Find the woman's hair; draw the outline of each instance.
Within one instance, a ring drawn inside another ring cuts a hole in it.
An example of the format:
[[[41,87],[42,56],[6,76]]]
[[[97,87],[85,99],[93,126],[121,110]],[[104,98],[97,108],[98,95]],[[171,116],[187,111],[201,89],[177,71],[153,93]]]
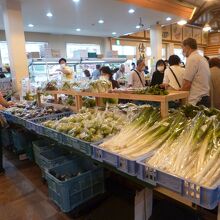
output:
[[[90,76],[90,71],[86,69],[85,71],[84,69],[84,73],[86,77],[90,77],[91,75]]]
[[[59,65],[63,60],[65,63],[67,62],[65,58],[61,58],[59,61]]]
[[[112,79],[112,71],[108,66],[104,66],[102,67],[101,67],[100,71],[102,72],[100,73],[108,74],[109,75],[109,79]]]
[[[158,67],[159,66],[163,65],[165,70],[166,66],[166,65],[164,61],[164,60],[161,59],[157,61],[156,66],[156,71]]]
[[[214,57],[216,58],[212,58],[209,60],[209,64],[210,68],[215,67],[216,67],[220,68],[220,58]]]
[[[181,61],[179,57],[180,56],[174,55],[172,55],[170,56],[168,61],[170,66],[177,65],[179,65]]]

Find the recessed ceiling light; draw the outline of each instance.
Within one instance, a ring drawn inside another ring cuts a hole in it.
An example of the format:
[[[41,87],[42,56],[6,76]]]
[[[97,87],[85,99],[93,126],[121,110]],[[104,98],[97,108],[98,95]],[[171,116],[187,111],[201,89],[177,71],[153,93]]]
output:
[[[171,21],[173,19],[171,17],[167,17],[166,19],[167,21]]]
[[[139,29],[140,27],[140,25],[137,25],[136,28]]]
[[[176,23],[179,25],[183,25],[187,24],[187,21],[185,20],[181,20]]]
[[[32,24],[28,24],[28,27],[34,27],[34,25]]]
[[[79,32],[82,30],[79,28],[77,28],[76,31]]]
[[[48,17],[53,17],[53,14],[50,12],[49,12],[45,15]]]
[[[98,23],[103,24],[104,22],[104,20],[100,19],[98,22]]]
[[[73,0],[73,2],[77,2],[76,3],[80,1],[81,0]]]
[[[129,9],[128,13],[132,14],[136,11],[134,9]]]
[[[116,35],[117,33],[116,32],[112,32],[112,35]]]

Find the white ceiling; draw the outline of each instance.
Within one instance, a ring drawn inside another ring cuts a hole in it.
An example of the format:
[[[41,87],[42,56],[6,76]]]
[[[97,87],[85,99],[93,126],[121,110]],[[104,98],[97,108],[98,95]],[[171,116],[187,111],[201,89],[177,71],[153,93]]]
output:
[[[85,35],[94,36],[111,36],[111,32],[117,32],[117,36],[132,32],[137,32],[136,26],[139,22],[139,18],[141,17],[146,29],[158,21],[162,24],[167,24],[166,18],[169,16],[173,18],[172,22],[181,19],[176,16],[166,13],[158,12],[153,10],[136,7],[131,5],[125,4],[116,0],[81,0],[77,3],[75,3],[71,0],[21,0],[23,18],[25,31],[36,32],[59,34]],[[3,18],[0,16],[0,29],[4,29]],[[52,18],[46,17],[46,13],[50,11],[54,14]],[[129,14],[128,11],[131,7],[136,10],[134,14]],[[98,19],[102,19],[106,22],[103,24],[98,24]],[[33,28],[28,27],[28,23],[34,24]],[[80,32],[75,31],[76,28],[81,28]]]

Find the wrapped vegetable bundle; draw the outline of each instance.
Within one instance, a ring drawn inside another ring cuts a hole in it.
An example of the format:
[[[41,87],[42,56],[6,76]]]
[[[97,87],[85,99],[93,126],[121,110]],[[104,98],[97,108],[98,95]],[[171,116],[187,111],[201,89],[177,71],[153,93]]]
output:
[[[69,135],[89,142],[93,142],[98,141],[104,138],[115,134],[119,132],[124,125],[128,122],[127,117],[123,114],[118,114],[118,112],[111,112],[107,110],[103,112],[96,110],[91,110],[85,109],[80,113],[73,115],[69,117],[65,117],[57,121],[47,121],[41,124],[47,127]]]
[[[194,108],[194,114],[190,116],[193,118],[188,120],[184,128],[178,137],[174,141],[170,142],[165,142],[161,147],[155,154],[147,163],[151,166],[172,174],[188,179],[201,185],[210,187],[220,183],[220,127],[219,116],[218,112],[211,110],[198,111],[194,118],[195,112],[196,112]],[[214,116],[209,117],[210,114]]]

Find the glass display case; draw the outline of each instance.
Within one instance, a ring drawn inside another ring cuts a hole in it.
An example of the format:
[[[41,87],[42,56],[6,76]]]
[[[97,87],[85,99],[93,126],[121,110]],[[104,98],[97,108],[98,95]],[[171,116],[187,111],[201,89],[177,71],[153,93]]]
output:
[[[30,82],[33,84],[41,85],[43,83],[48,81],[60,79],[61,75],[59,70],[60,68],[58,61],[58,59],[53,59],[55,58],[49,59],[42,58],[38,59],[33,59],[29,60],[29,74]],[[75,80],[81,80],[84,76],[84,75],[83,71],[87,69],[88,70],[89,70],[91,74],[95,69],[97,64],[110,66],[111,70],[112,69],[118,68],[121,64],[126,62],[126,58],[105,58],[101,59],[93,58],[90,58],[86,59],[81,59],[75,60],[71,59],[67,59],[67,65],[72,69],[75,74]]]

